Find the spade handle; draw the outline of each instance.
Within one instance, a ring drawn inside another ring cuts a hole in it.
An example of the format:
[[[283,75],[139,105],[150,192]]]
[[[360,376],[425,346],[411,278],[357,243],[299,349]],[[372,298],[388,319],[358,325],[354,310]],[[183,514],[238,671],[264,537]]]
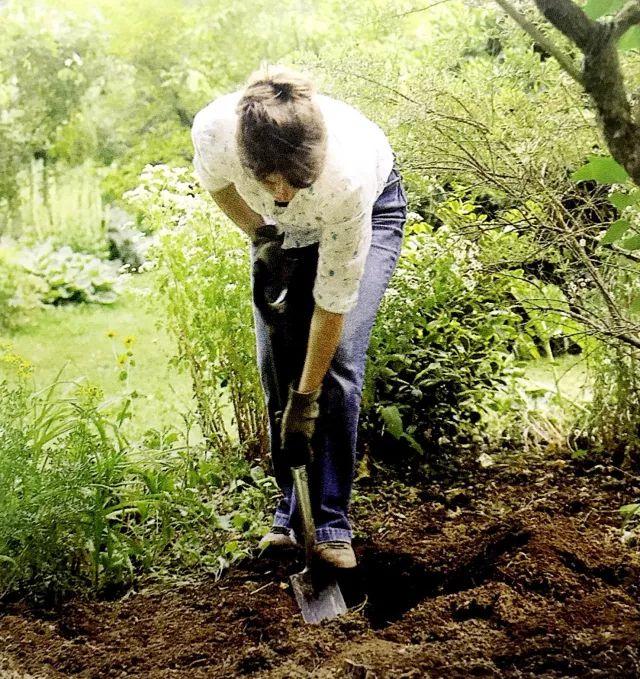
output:
[[[315,542],[315,527],[312,512],[307,468],[306,465],[292,467],[292,473],[295,491],[303,529],[306,555],[306,563],[308,567],[311,563]]]

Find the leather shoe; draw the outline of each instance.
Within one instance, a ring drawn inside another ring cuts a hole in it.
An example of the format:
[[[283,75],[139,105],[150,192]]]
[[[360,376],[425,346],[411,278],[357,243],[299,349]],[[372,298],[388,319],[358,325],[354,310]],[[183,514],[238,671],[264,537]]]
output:
[[[289,529],[282,527],[274,527],[266,534],[262,538],[258,544],[258,548],[263,551],[267,549],[281,549],[298,546]]]
[[[329,541],[318,543],[315,548],[316,555],[326,563],[336,568],[341,568],[345,569],[354,568],[357,564],[355,554],[350,543],[345,541]]]

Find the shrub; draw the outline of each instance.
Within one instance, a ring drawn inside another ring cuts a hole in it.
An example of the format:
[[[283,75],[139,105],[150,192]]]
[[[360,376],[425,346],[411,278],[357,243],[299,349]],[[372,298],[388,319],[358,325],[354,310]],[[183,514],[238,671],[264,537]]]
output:
[[[40,278],[29,273],[21,266],[18,260],[18,251],[15,245],[4,239],[0,244],[0,329],[12,329],[25,321],[30,311],[41,305],[40,298],[47,288]]]
[[[222,450],[233,449],[237,442],[249,448],[251,455],[266,450],[266,424],[261,386],[256,365],[249,274],[248,247],[238,229],[230,225],[209,199],[193,187],[191,171],[159,165],[145,167],[139,187],[124,195],[142,215],[142,228],[156,235],[156,242],[148,256],[156,262],[160,293],[164,294],[168,330],[176,337],[179,352],[178,361],[190,371],[200,426],[207,441]]]
[[[57,249],[50,240],[29,249],[23,249],[20,258],[21,265],[27,272],[40,278],[47,288],[41,295],[42,302],[49,304],[59,304],[69,302],[89,302],[107,304],[114,302],[121,291],[125,279],[110,265],[91,255],[75,252],[67,246]]]
[[[612,459],[614,464],[621,465],[626,461],[630,461],[636,470],[640,468],[640,352],[625,347],[601,344],[594,354],[591,368],[593,380],[593,397],[586,410],[578,422],[573,442],[577,450],[590,450]]]
[[[420,454],[445,453],[489,442],[482,435],[494,417],[503,417],[502,433],[507,432],[517,411],[522,405],[522,395],[513,386],[521,372],[512,350],[519,333],[520,317],[510,309],[508,282],[483,270],[479,257],[479,246],[456,234],[445,225],[436,230],[423,223],[408,223],[403,252],[373,332],[365,396],[365,423],[369,430],[381,427]],[[506,442],[493,440],[494,445]]]
[[[0,548],[0,597],[15,592],[55,600],[80,587],[97,590],[130,584],[141,572],[164,568],[208,570],[218,575],[226,565],[250,552],[251,545],[246,542],[265,532],[274,495],[274,482],[259,469],[250,466],[239,451],[224,457],[181,443],[179,432],[147,432],[140,443],[128,442],[121,427],[131,406],[131,395],[107,403],[98,387],[82,382],[66,383],[58,379],[44,389],[35,390],[30,377],[30,366],[6,346],[0,354]]]

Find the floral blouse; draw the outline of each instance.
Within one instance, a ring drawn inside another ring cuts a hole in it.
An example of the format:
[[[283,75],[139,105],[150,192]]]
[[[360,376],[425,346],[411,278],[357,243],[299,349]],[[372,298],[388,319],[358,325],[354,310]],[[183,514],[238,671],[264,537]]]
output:
[[[192,130],[195,172],[203,187],[213,193],[233,183],[239,194],[253,210],[278,227],[278,231],[285,234],[283,248],[296,248],[318,243],[319,259],[313,293],[316,304],[326,310],[335,313],[346,313],[356,305],[359,287],[371,241],[371,220],[373,204],[383,190],[393,166],[393,153],[383,131],[356,109],[345,103],[320,94],[315,95],[324,118],[328,135],[327,156],[321,175],[310,187],[298,191],[285,208],[276,206],[272,195],[241,165],[235,142],[237,119],[236,107],[242,92],[235,92],[220,97],[201,110],[195,117]]]

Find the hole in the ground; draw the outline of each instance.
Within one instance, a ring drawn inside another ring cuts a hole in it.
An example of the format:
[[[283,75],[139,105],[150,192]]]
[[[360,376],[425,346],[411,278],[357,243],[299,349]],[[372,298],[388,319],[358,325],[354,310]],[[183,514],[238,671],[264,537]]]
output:
[[[507,526],[494,528],[482,534],[472,548],[466,547],[463,553],[452,551],[450,561],[435,568],[427,566],[424,561],[406,553],[380,549],[371,544],[365,544],[358,549],[359,567],[340,575],[339,582],[348,605],[353,606],[367,598],[365,614],[374,628],[383,628],[399,619],[426,598],[442,593],[453,593],[477,587],[490,577],[495,568],[495,562],[501,555],[521,547],[530,538],[530,533],[520,527]]]

